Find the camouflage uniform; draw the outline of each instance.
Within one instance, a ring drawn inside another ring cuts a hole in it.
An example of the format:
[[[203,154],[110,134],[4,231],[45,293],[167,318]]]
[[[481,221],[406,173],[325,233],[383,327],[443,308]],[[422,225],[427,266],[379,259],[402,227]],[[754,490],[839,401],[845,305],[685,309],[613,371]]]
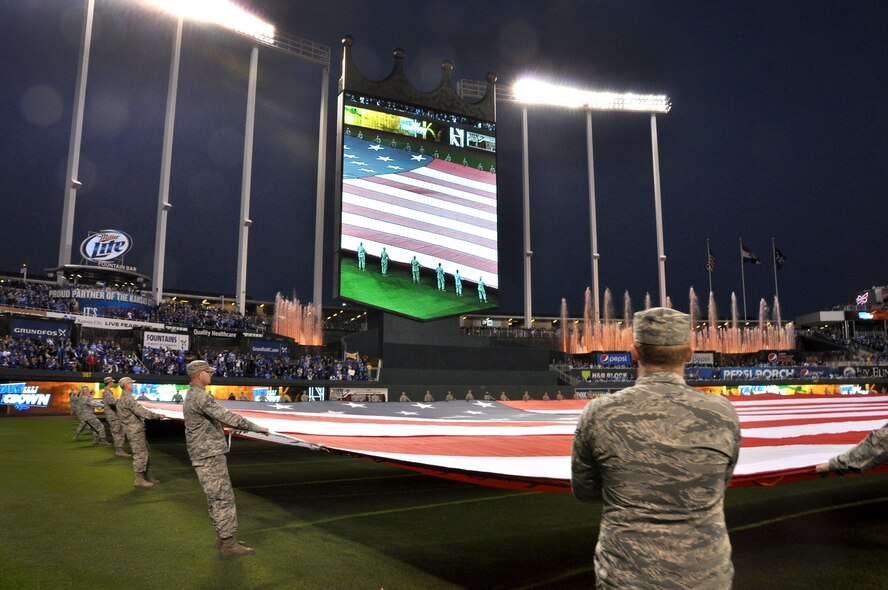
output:
[[[849,471],[857,473],[864,472],[876,467],[888,461],[888,423],[880,429],[870,432],[864,440],[848,451],[829,460],[829,470],[843,475]]]
[[[118,399],[116,405],[117,414],[126,436],[130,443],[133,456],[133,469],[136,474],[143,474],[147,472],[150,460],[150,450],[145,435],[144,419],[160,419],[164,417],[141,406],[130,393],[124,390]]]
[[[687,386],[680,375],[670,372],[653,372],[639,377],[635,386],[590,402],[579,419],[572,450],[572,485],[575,496],[582,501],[602,500],[603,506],[598,544],[594,553],[597,588],[694,588],[723,589],[732,587],[731,547],[724,520],[723,503],[725,489],[736,464],[740,445],[739,419],[731,404],[720,396],[699,392]]]
[[[234,495],[228,471],[225,454],[229,451],[223,426],[225,424],[240,430],[259,432],[262,427],[222,407],[213,396],[209,395],[205,390],[192,383],[188,389],[183,407],[186,441],[188,453],[207,498],[209,515],[219,539],[233,538],[237,530],[238,523]]]
[[[76,408],[77,417],[81,420],[81,424],[78,428],[77,432],[75,436],[79,436],[80,432],[84,429],[84,425],[88,426],[92,432],[94,444],[107,443],[106,434],[104,426],[95,415],[94,408],[102,407],[102,402],[87,395],[80,393]]]
[[[105,417],[110,428],[116,453],[125,453],[124,447],[126,438],[123,427],[118,417],[116,408],[117,402],[113,390],[107,385],[102,392],[102,400],[104,404],[105,412]]]

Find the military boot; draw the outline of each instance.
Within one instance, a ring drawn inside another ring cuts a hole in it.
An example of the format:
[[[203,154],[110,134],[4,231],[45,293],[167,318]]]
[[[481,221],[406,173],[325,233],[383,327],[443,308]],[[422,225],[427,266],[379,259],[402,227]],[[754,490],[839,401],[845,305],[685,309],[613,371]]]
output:
[[[161,481],[156,479],[153,477],[146,471],[144,475],[145,475],[145,479],[151,483],[156,485],[161,483]]]
[[[251,555],[255,554],[255,550],[245,545],[242,541],[237,541],[233,536],[226,539],[220,540],[219,551],[220,555],[225,556],[232,556],[234,557]]]
[[[130,458],[132,457],[132,455],[128,453],[123,449],[118,449],[115,451],[115,455],[119,457]]]
[[[135,478],[134,487],[150,488],[155,484],[145,478],[146,473],[136,473]]]

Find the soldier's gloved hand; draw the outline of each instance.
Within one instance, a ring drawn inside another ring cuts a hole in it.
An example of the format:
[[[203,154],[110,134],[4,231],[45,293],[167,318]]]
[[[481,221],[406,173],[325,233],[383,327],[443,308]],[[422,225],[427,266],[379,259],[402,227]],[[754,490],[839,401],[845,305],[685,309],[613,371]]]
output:
[[[269,435],[270,433],[269,429],[264,427],[261,427],[257,432],[265,435]]]

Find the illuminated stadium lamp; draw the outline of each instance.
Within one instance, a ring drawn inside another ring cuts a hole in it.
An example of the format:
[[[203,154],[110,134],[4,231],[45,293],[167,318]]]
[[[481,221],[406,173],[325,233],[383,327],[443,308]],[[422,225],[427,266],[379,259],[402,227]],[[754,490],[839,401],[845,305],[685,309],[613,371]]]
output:
[[[666,95],[654,95],[597,91],[577,89],[526,78],[515,83],[513,90],[517,102],[532,104],[555,106],[571,108],[581,108],[598,111],[617,111],[662,114],[668,113],[672,104]]]
[[[180,18],[215,24],[250,37],[267,44],[273,44],[275,32],[275,27],[244,10],[235,4],[224,0],[148,0],[151,4]]]
[[[662,212],[660,192],[658,147],[656,127],[656,115],[669,113],[672,101],[665,95],[652,95],[576,89],[529,78],[521,78],[513,86],[515,101],[529,105],[553,106],[586,110],[587,128],[587,150],[590,210],[591,251],[593,288],[593,314],[597,323],[600,317],[598,274],[597,227],[596,219],[591,111],[637,112],[651,114],[651,124],[656,227],[657,234],[660,305],[666,307],[665,260],[662,226]],[[528,212],[528,172],[524,170],[525,190],[525,218]],[[524,118],[525,166],[527,161],[526,105],[523,114]],[[529,230],[525,226],[525,250],[529,244]],[[525,260],[525,275],[529,277],[530,260]],[[530,291],[529,278],[526,278],[525,291]],[[529,302],[529,294],[524,296]]]

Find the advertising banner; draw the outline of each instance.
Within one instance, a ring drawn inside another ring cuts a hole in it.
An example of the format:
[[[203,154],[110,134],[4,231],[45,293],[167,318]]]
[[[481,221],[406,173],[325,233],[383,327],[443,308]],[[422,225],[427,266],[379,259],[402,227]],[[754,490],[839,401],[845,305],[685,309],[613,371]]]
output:
[[[721,369],[721,377],[726,380],[781,379],[794,379],[798,378],[799,367],[727,367]]]
[[[288,343],[284,342],[261,340],[251,340],[249,344],[249,350],[251,354],[261,354],[267,356],[289,356],[290,352],[290,348]]]
[[[238,333],[236,332],[218,329],[208,329],[196,328],[192,330],[192,334],[196,337],[206,337],[230,339],[237,339]]]
[[[572,376],[577,376],[587,381],[631,381],[635,379],[636,373],[636,369],[620,369],[616,368],[612,369],[600,369],[593,368],[589,369],[575,369],[571,371]]]
[[[47,312],[46,317],[70,320],[85,328],[101,329],[108,330],[130,330],[133,328],[143,327],[155,329],[163,329],[163,324],[142,321],[123,319],[98,317],[72,314],[64,314],[56,312]]]
[[[79,311],[85,315],[102,315],[101,311],[108,309],[136,309],[144,311],[152,311],[155,303],[152,297],[139,294],[120,291],[112,289],[61,288],[59,289],[50,289],[49,294],[52,298],[67,300],[73,299],[77,301]]]
[[[714,363],[714,352],[694,352],[689,364],[695,365],[699,365],[712,366]]]
[[[60,321],[14,318],[9,318],[9,328],[10,334],[15,338],[26,338],[46,340],[51,338],[56,340],[60,339],[71,338],[73,324],[69,321]]]
[[[143,336],[143,346],[149,348],[160,348],[174,350],[188,350],[190,343],[190,337],[186,334],[168,333],[144,331]]]
[[[630,366],[632,363],[631,353],[627,352],[604,352],[596,354],[596,364],[603,366]]]
[[[843,377],[850,378],[863,378],[868,379],[872,378],[877,379],[888,379],[888,366],[844,366],[836,369],[837,373]]]

